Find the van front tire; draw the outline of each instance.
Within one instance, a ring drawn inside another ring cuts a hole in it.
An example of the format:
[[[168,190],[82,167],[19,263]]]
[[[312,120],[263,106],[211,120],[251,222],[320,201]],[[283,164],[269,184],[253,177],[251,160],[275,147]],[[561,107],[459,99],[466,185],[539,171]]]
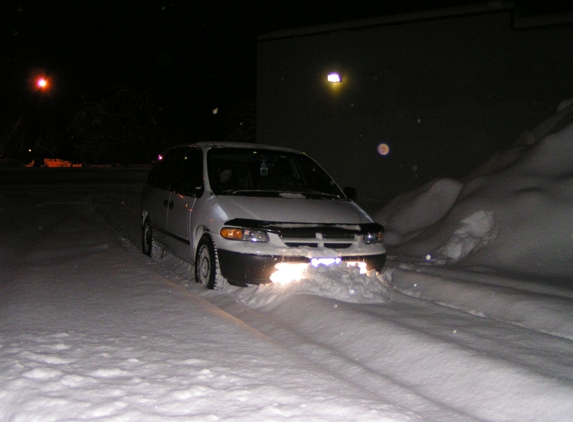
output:
[[[210,235],[203,235],[198,245],[195,263],[195,278],[197,282],[209,289],[214,289],[219,287],[217,281],[221,279],[216,250]]]

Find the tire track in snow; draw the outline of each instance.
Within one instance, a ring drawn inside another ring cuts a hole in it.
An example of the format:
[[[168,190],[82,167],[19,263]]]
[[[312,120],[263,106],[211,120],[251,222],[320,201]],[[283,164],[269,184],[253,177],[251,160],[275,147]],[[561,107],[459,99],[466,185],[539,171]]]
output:
[[[207,292],[202,295],[227,312],[261,332],[278,341],[286,347],[321,366],[324,370],[344,380],[345,383],[351,383],[384,402],[389,402],[414,412],[424,414],[424,421],[450,421],[454,422],[473,421],[479,420],[451,407],[446,404],[412,389],[410,385],[389,374],[384,374],[364,364],[363,360],[349,355],[342,350],[317,339],[314,335],[301,328],[297,323],[287,322],[284,318],[275,316],[274,312],[266,313],[245,307],[231,295],[223,295],[211,292]],[[291,297],[291,301],[306,300],[326,301],[327,306],[340,308],[346,304],[331,299],[316,298],[312,296],[303,295]],[[297,312],[293,312],[292,317],[296,319]],[[287,303],[285,312],[289,313]]]
[[[488,285],[485,289],[483,282],[460,278],[455,278],[451,276],[435,275],[402,269],[395,269],[392,274],[392,283],[397,290],[410,296],[423,299],[476,315],[561,337],[573,340],[573,315],[570,311],[573,307],[573,298],[565,296],[529,291],[501,285]],[[487,302],[487,307],[482,306]]]
[[[430,420],[496,420],[501,413],[512,420],[563,420],[572,410],[573,385],[569,382],[543,373],[536,373],[518,362],[509,361],[481,350],[457,343],[446,335],[446,329],[431,322],[428,332],[419,329],[417,321],[402,321],[387,314],[384,308],[389,308],[391,313],[404,314],[404,310],[390,308],[403,306],[400,302],[389,305],[357,305],[311,296],[296,296],[288,299],[279,306],[261,316],[220,303],[223,308],[268,335],[279,340],[296,351],[370,391],[375,391],[384,400],[400,397],[400,404],[424,415]],[[450,319],[455,327],[457,316],[461,315],[482,324],[485,320],[425,302],[420,302],[422,308],[432,306],[441,319]],[[360,331],[345,332],[345,326],[356,327],[348,321],[360,320]],[[382,350],[369,344],[379,345],[379,338],[386,339]],[[489,321],[490,329],[498,330],[499,322]],[[507,409],[508,400],[516,404],[512,409]],[[519,337],[520,328],[514,327],[514,336]],[[444,331],[443,337],[432,333]],[[382,309],[382,315],[371,310]],[[416,304],[417,300],[411,298],[410,303]],[[471,415],[463,414],[469,409]]]

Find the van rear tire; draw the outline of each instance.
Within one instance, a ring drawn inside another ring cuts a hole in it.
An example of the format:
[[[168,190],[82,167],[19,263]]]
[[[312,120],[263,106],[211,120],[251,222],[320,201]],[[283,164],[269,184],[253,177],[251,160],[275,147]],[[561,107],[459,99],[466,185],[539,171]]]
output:
[[[163,256],[163,248],[157,244],[153,232],[149,219],[146,220],[142,229],[142,252],[153,259],[161,259]]]

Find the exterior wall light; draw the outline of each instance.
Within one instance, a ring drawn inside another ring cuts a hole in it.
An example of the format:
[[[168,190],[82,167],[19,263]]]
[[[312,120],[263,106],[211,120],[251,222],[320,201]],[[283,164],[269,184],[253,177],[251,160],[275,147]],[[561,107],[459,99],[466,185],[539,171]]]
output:
[[[327,77],[328,82],[333,83],[339,83],[341,82],[341,78],[339,74],[337,73],[329,73]]]

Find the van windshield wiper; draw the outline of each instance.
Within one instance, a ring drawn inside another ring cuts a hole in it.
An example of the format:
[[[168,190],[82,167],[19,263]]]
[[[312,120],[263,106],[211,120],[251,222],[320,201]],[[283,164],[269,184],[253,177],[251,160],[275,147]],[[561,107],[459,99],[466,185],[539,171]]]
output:
[[[326,192],[317,190],[300,190],[299,192],[303,194],[312,195],[318,195],[322,196],[331,197],[340,198],[340,195]]]
[[[277,197],[308,198],[315,198],[319,197],[340,199],[342,196],[313,190],[302,190],[298,189],[294,190],[285,189],[281,190],[273,189],[239,189],[241,190],[227,191],[223,193],[235,196],[254,196]]]
[[[282,191],[277,190],[263,189],[237,189],[239,190],[225,191],[229,194],[235,196],[260,196],[258,195],[267,196],[278,196]]]

